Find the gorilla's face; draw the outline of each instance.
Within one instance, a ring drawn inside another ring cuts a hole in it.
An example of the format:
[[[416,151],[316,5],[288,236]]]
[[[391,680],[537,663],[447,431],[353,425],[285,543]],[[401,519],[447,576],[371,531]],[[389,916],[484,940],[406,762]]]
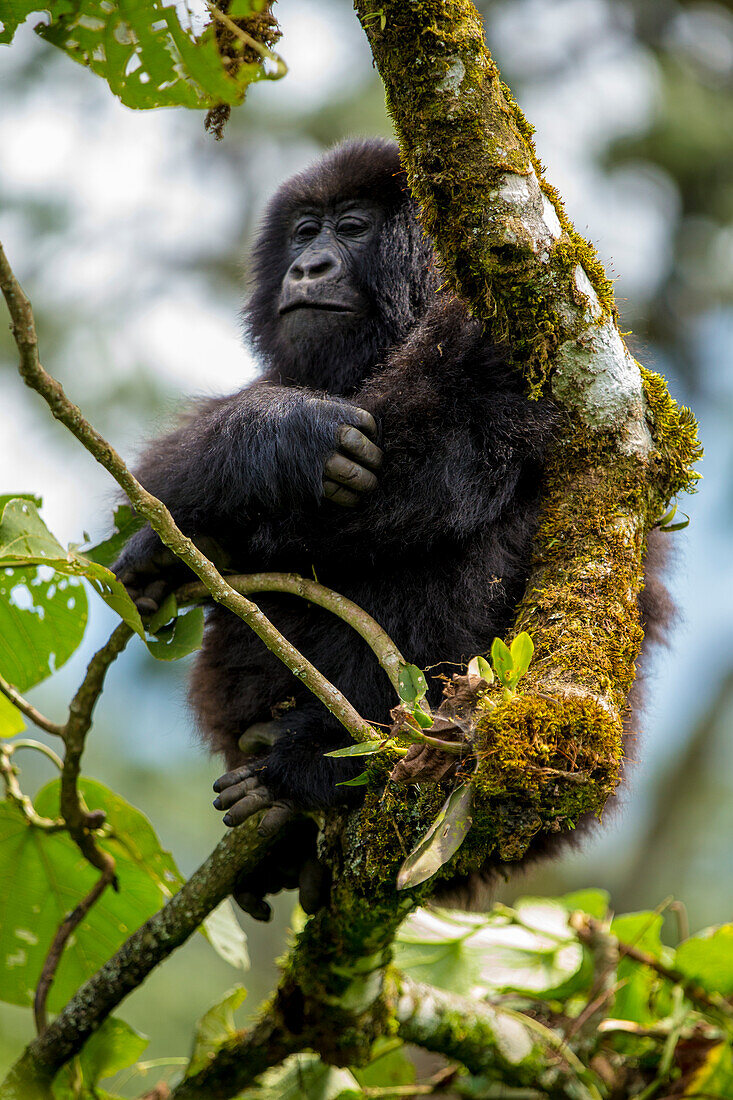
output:
[[[369,316],[372,306],[367,295],[365,273],[376,252],[378,239],[385,219],[384,211],[376,204],[363,201],[343,201],[327,207],[310,206],[299,209],[293,219],[290,235],[288,257],[289,265],[283,278],[277,306],[280,332],[290,344],[325,338],[352,327]]]

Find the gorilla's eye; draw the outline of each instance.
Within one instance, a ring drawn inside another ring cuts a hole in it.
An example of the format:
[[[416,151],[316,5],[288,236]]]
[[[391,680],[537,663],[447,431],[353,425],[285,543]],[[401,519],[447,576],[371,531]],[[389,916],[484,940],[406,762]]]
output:
[[[320,225],[314,218],[305,219],[297,223],[294,229],[293,236],[294,240],[300,242],[304,242],[312,240],[317,236],[320,230]]]
[[[340,219],[338,223],[338,231],[339,235],[354,237],[361,235],[367,231],[370,227],[369,222],[365,219],[349,215]]]

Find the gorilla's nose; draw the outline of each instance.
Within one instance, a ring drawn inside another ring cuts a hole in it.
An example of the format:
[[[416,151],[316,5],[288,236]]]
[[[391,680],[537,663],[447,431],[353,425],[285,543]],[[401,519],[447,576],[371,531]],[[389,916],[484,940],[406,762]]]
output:
[[[338,257],[330,250],[322,249],[302,256],[294,262],[290,269],[289,275],[295,281],[317,280],[327,278],[331,279],[339,274],[340,265]]]

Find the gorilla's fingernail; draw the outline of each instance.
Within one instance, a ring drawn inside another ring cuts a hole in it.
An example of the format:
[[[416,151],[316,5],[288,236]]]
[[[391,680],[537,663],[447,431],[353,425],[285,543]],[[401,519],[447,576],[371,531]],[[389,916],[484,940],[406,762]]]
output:
[[[235,824],[231,818],[230,814],[226,814],[222,820],[224,825],[228,827],[231,827]]]
[[[221,792],[220,779],[218,779],[213,783],[212,788],[215,792]]]
[[[213,805],[215,809],[220,810],[222,809],[221,800],[218,796],[213,802],[212,805]]]

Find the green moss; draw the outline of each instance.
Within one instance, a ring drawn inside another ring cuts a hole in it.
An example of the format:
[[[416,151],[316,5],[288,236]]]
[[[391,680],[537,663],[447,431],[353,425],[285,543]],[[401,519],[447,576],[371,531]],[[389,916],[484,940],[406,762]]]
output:
[[[657,515],[663,511],[672,497],[682,491],[694,492],[699,475],[692,468],[702,457],[703,451],[698,435],[698,427],[695,417],[688,407],[679,405],[669,393],[665,379],[639,364],[651,431],[655,446],[652,467],[652,473],[658,508]]]

